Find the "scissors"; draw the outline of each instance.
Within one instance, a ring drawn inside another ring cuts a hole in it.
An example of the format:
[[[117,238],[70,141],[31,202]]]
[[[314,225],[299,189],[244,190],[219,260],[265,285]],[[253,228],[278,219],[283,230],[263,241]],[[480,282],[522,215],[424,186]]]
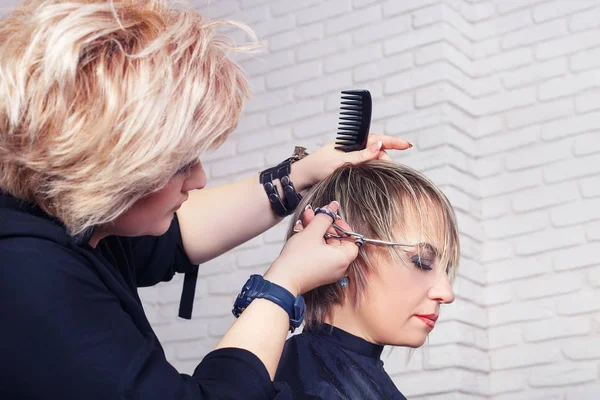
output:
[[[327,215],[333,219],[332,227],[337,231],[344,235],[329,233],[325,233],[324,238],[332,238],[344,240],[353,240],[357,246],[361,246],[365,243],[377,245],[392,246],[414,247],[414,245],[400,243],[368,238],[361,234],[347,230],[336,224],[337,219],[341,219],[341,217],[330,210],[326,208],[315,208],[315,214],[322,213]]]

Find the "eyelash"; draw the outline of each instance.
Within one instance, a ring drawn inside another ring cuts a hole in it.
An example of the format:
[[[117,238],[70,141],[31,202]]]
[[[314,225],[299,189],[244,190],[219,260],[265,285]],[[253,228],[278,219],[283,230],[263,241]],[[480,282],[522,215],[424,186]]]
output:
[[[417,255],[412,257],[412,261],[415,266],[420,269],[425,271],[429,271],[433,269],[431,266],[424,263],[423,262],[422,258]]]
[[[195,164],[195,162],[191,163],[189,163],[183,167],[179,169],[176,173],[178,175],[187,174],[192,168]]]

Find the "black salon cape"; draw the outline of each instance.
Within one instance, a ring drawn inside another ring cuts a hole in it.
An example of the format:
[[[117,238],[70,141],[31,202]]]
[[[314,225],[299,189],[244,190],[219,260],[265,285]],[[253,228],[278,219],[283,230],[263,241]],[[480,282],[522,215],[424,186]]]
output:
[[[305,331],[288,339],[274,380],[285,382],[292,388],[294,399],[299,400],[303,399],[386,400],[406,400],[385,371],[380,358],[383,348],[328,324],[323,324],[321,328],[310,331]]]
[[[109,237],[101,241],[96,249],[69,236],[64,228],[39,210],[0,193],[0,399],[105,400],[236,399],[292,399],[284,384],[278,393],[261,361],[250,352],[239,349],[224,349],[215,351],[206,356],[191,376],[179,373],[166,360],[163,350],[146,317],[137,293],[137,286],[147,286],[171,279],[176,272],[187,272],[194,268],[185,254],[176,217],[166,235],[158,237],[147,236],[138,238]]]

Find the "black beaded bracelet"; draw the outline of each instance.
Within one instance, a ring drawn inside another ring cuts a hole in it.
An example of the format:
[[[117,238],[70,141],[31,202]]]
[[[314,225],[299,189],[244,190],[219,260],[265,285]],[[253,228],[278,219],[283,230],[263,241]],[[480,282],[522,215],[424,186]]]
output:
[[[283,217],[287,216],[289,213],[288,209],[285,204],[279,196],[277,189],[275,185],[272,181],[273,177],[274,168],[269,168],[269,169],[262,171],[260,175],[260,183],[262,184],[270,202],[272,208],[276,215]]]

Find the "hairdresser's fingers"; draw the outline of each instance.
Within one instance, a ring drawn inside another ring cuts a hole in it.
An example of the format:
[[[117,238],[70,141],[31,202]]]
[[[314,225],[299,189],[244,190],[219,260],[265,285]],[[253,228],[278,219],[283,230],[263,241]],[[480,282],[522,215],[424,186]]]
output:
[[[297,233],[301,232],[304,228],[301,220],[297,220],[293,228],[293,232],[296,233]]]
[[[414,146],[411,143],[403,139],[397,137],[385,135],[371,134],[368,140],[367,147],[378,142],[382,142],[382,150],[405,150]]]
[[[331,216],[325,213],[317,213],[311,221],[305,228],[305,231],[313,233],[322,237],[328,230],[331,226],[334,221]],[[337,201],[333,201],[323,208],[325,208],[331,211],[336,215],[339,207],[339,203]]]
[[[384,150],[380,150],[378,157],[378,159],[391,161],[391,159],[388,153]]]
[[[302,214],[301,221],[302,219],[303,226],[308,226],[312,220],[313,220],[315,215],[313,210],[311,206],[307,206]]]

